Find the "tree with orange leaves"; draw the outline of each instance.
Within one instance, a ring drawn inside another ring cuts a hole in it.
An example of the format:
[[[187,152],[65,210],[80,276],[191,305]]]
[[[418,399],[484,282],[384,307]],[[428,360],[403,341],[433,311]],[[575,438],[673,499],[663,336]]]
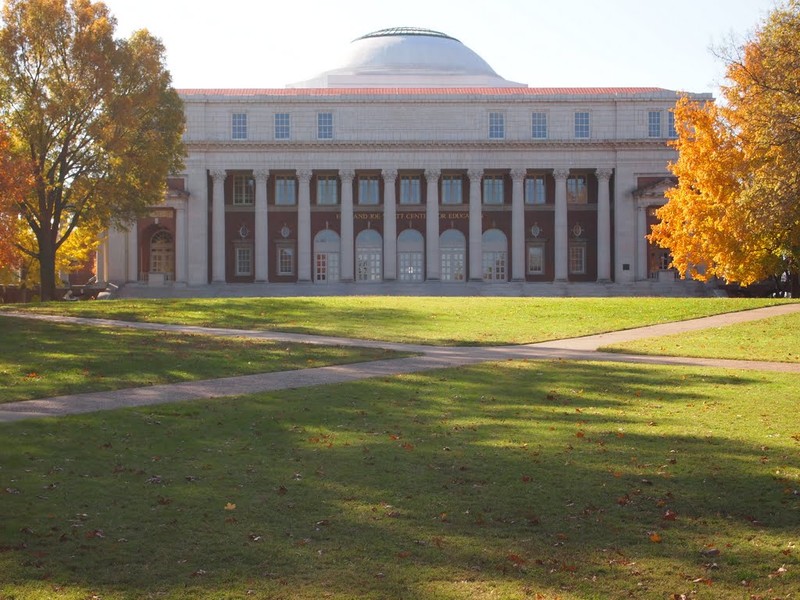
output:
[[[773,10],[747,43],[726,53],[726,83],[722,88],[723,102],[700,104],[682,98],[675,108],[678,160],[669,167],[678,179],[678,185],[667,193],[669,202],[657,212],[661,222],[652,229],[649,239],[672,251],[673,266],[683,275],[705,280],[715,276],[745,286],[787,271],[793,274],[793,295],[797,295],[797,271],[800,266],[800,0],[789,0],[786,4]]]
[[[0,271],[15,270],[19,268],[21,260],[20,250],[17,244],[22,223],[20,215],[22,202],[31,191],[32,180],[29,166],[26,162],[13,147],[11,137],[5,127],[0,124]]]

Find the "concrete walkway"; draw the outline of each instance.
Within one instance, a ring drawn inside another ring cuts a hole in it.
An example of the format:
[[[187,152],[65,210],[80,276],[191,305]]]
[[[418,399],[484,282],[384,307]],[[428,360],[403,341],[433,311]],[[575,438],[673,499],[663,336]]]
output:
[[[800,312],[800,303],[795,303],[589,336],[524,345],[493,347],[441,347],[286,333],[143,323],[51,315],[4,313],[0,315],[91,326],[120,327],[172,332],[255,338],[281,341],[328,345],[370,347],[415,353],[419,356],[299,370],[251,375],[64,396],[4,404],[0,404],[0,422],[64,415],[181,401],[227,397],[277,390],[337,383],[495,361],[517,359],[540,360],[581,360],[708,367],[800,373],[800,364],[622,354],[598,352],[598,348],[611,344],[723,326],[793,313]]]

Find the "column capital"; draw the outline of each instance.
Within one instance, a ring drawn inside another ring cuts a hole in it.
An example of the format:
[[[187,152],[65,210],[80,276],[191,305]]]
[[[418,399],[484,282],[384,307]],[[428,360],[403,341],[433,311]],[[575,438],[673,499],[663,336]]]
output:
[[[570,172],[568,168],[557,168],[553,170],[553,175],[556,180],[566,180],[568,177]]]
[[[510,174],[513,181],[518,181],[523,180],[527,174],[527,169],[521,168],[515,168],[510,170]]]
[[[220,180],[224,181],[227,175],[227,170],[219,168],[215,168],[210,171],[213,180],[216,182]]]
[[[389,184],[393,183],[396,179],[398,175],[397,169],[382,169],[382,175],[384,182]]]
[[[441,174],[441,169],[435,168],[429,168],[425,170],[425,174],[426,180],[438,180]]]
[[[256,181],[266,181],[269,177],[270,172],[269,169],[257,169],[253,171],[253,175]]]
[[[613,169],[609,168],[596,168],[596,175],[599,181],[608,181],[613,173]]]
[[[354,171],[350,169],[344,169],[339,171],[339,175],[341,180],[343,184],[352,183],[353,179],[354,179],[355,175]]]
[[[312,175],[311,170],[307,169],[300,169],[296,171],[296,175],[300,184],[306,185],[310,182]]]
[[[468,169],[468,176],[471,182],[480,181],[484,173],[483,169]]]

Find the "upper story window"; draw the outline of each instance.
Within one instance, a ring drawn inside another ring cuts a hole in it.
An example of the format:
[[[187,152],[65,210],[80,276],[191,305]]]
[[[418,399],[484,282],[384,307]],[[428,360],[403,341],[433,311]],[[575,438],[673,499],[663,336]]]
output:
[[[668,137],[672,138],[676,138],[678,137],[675,125],[675,116],[673,112],[669,110],[668,115]]]
[[[421,177],[418,175],[400,175],[400,196],[399,200],[400,204],[421,204]]]
[[[233,205],[249,205],[254,203],[255,182],[252,176],[242,175],[235,175],[233,178]]]
[[[661,137],[661,111],[648,111],[648,137],[655,138]]]
[[[489,112],[489,139],[505,139],[504,115],[503,113],[495,112]]]
[[[290,117],[288,113],[276,113],[274,116],[274,134],[276,140],[286,140],[290,139]]]
[[[547,128],[547,113],[541,112],[534,112],[532,115],[532,139],[547,139],[548,135]]]
[[[275,179],[275,205],[292,205],[296,204],[296,182],[293,176],[277,176]]]
[[[248,138],[247,125],[247,113],[233,113],[231,121],[231,138],[234,140],[245,140]]]
[[[441,181],[442,190],[441,201],[442,204],[463,204],[463,192],[462,177],[459,175],[443,175]]]
[[[574,136],[578,139],[586,139],[590,138],[590,112],[576,112],[574,115]]]
[[[361,205],[375,205],[379,204],[379,181],[378,176],[358,176],[358,203]]]
[[[567,202],[574,204],[584,204],[588,203],[588,198],[587,177],[584,175],[570,175],[567,180]]]
[[[496,175],[494,176],[485,176],[483,180],[483,200],[484,204],[504,204],[504,178],[500,175]]]
[[[545,177],[542,175],[532,175],[525,178],[524,197],[525,204],[546,204],[546,198]]]
[[[317,114],[317,139],[333,139],[333,114],[328,112]]]
[[[331,175],[329,176],[317,176],[317,205],[334,205],[338,204],[338,182],[336,176]]]

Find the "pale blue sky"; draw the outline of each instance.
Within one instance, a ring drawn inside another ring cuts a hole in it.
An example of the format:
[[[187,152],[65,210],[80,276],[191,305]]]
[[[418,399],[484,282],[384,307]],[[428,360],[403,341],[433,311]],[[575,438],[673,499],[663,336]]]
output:
[[[712,55],[710,48],[747,35],[775,5],[775,0],[576,0],[236,0],[104,0],[118,20],[118,34],[126,36],[135,29],[146,28],[164,42],[174,85],[180,88],[280,87],[312,77],[327,68],[350,41],[368,32],[389,27],[410,26],[439,30],[460,40],[487,61],[500,76],[535,87],[648,86],[716,94],[724,73],[724,64]]]

